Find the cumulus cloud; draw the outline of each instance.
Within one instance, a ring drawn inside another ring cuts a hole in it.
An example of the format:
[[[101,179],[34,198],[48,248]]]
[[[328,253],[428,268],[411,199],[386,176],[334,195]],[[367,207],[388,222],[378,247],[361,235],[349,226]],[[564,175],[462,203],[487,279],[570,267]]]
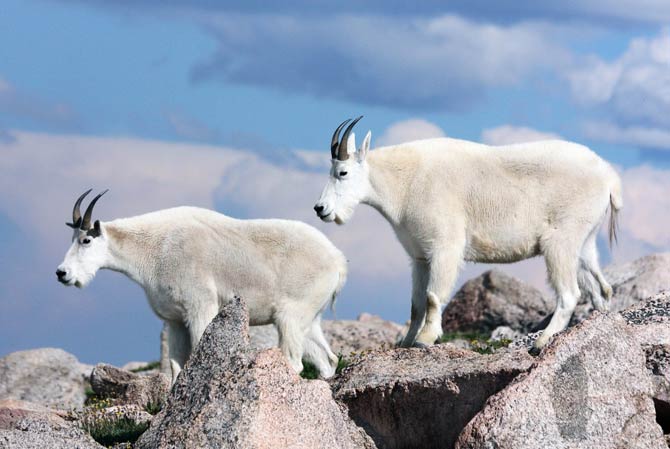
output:
[[[191,141],[200,142],[211,142],[217,140],[219,136],[217,131],[199,120],[188,116],[181,112],[165,112],[165,117],[174,132],[177,136]]]
[[[18,88],[8,81],[0,76],[0,111],[4,111],[12,115],[29,119],[44,125],[72,126],[76,120],[74,111],[66,104],[62,102],[55,102],[43,98],[37,97]]]
[[[547,140],[560,139],[561,137],[555,133],[539,131],[531,128],[508,125],[503,125],[498,127],[482,130],[481,141],[486,144],[493,145],[504,145],[520,143]]]
[[[372,146],[380,146],[393,145],[415,140],[427,139],[429,138],[444,137],[445,133],[440,127],[428,121],[421,119],[410,119],[394,123],[390,126],[376,139],[376,143]]]
[[[462,109],[484,94],[487,88],[513,85],[547,69],[555,68],[570,59],[568,51],[548,39],[542,27],[530,24],[498,25],[484,24],[449,15],[430,18],[397,18],[385,16],[314,16],[307,19],[285,15],[208,14],[200,16],[200,20],[218,41],[218,47],[208,60],[200,63],[192,72],[195,81],[216,80],[232,83],[267,86],[281,90],[372,104],[417,109],[444,108],[453,110]]]
[[[641,126],[623,126],[615,123],[602,121],[600,122],[588,122],[583,125],[584,134],[588,137],[600,141],[618,144],[626,144],[648,149],[661,150],[670,150],[670,133],[667,129]]]
[[[657,169],[647,165],[642,165],[625,170],[622,175],[624,196],[624,208],[621,214],[621,220],[622,230],[629,234],[629,238],[660,250],[670,248],[670,234],[667,229],[670,220],[670,170]]]
[[[651,38],[636,38],[631,41],[626,51],[615,60],[606,61],[594,56],[567,73],[573,96],[578,103],[590,107],[596,107],[612,117],[615,124],[601,123],[588,125],[587,132],[595,137],[612,142],[638,145],[644,147],[667,147],[667,129],[670,124],[670,44],[670,29],[666,28],[658,35]]]

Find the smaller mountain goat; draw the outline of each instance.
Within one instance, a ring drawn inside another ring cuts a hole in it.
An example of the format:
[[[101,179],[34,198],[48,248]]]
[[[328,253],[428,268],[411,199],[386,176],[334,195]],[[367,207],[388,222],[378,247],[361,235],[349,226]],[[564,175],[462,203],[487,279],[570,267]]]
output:
[[[151,308],[164,322],[167,330],[170,362],[172,378],[173,382],[207,327],[224,303],[239,295],[247,301],[251,325],[274,323],[278,329],[280,348],[296,372],[302,371],[302,357],[315,364],[322,376],[329,377],[334,374],[337,360],[322,333],[320,322],[323,311],[335,298],[345,283],[347,270],[346,258],[321,232],[302,222],[275,219],[259,220],[239,220],[208,210],[191,207],[178,207],[109,222],[91,221],[93,207],[104,192],[94,198],[82,218],[79,205],[90,190],[79,197],[74,206],[72,223],[67,224],[74,229],[73,242],[56,274],[61,283],[70,286],[85,287],[100,269],[105,268],[124,273],[144,288]]]

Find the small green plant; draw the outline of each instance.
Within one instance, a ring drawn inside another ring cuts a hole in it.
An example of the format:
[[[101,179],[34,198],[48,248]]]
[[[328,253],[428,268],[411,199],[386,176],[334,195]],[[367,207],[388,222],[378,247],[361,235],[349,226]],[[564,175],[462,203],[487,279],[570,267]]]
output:
[[[103,418],[83,427],[93,438],[97,442],[105,446],[111,446],[120,443],[129,442],[131,443],[136,441],[142,433],[148,429],[150,423],[137,423],[127,418],[122,418],[114,421]]]
[[[490,338],[490,334],[473,331],[471,332],[456,332],[446,333],[441,337],[440,342],[443,343],[459,339],[467,340],[472,350],[481,354],[492,354],[497,350],[501,348],[506,347],[512,342],[508,339],[493,340]]]
[[[336,369],[336,374],[339,374],[345,368],[350,365],[351,361],[344,358],[342,354],[338,354],[338,361]]]
[[[303,370],[300,374],[301,377],[305,379],[317,379],[319,374],[317,369],[315,365],[310,362],[303,360]]]
[[[466,340],[469,342],[476,341],[485,341],[490,338],[490,334],[474,331],[470,331],[466,332],[454,332],[444,333],[440,339],[440,342],[443,343],[459,339]]]
[[[154,361],[150,362],[145,365],[132,369],[129,371],[136,373],[148,371],[161,368],[160,367],[160,362],[158,361]]]
[[[108,407],[114,405],[111,399],[107,398],[103,398],[98,396],[94,393],[90,394],[92,395],[88,395],[84,405],[94,410],[101,410]]]
[[[152,415],[155,415],[160,412],[162,408],[162,404],[159,402],[150,402],[145,405],[144,410]]]
[[[472,350],[481,354],[493,354],[497,350],[501,348],[506,347],[513,341],[508,339],[507,339],[493,340],[489,339],[485,341],[471,341]]]
[[[93,398],[96,398],[97,396],[90,385],[88,385],[85,387],[85,391],[86,401],[87,401]]]
[[[310,362],[303,360],[303,370],[300,374],[301,377],[305,379],[316,379],[319,377],[319,373],[315,365]],[[350,364],[350,361],[346,359],[340,354],[338,354],[338,361],[336,369],[336,373],[340,374],[339,373],[346,367]]]

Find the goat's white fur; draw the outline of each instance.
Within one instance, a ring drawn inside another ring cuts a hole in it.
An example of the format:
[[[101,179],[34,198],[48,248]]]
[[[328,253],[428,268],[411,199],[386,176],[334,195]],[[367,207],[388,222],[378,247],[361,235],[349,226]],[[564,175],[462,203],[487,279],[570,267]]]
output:
[[[111,269],[125,274],[144,288],[151,308],[164,322],[168,341],[169,361],[162,355],[161,366],[174,380],[204,332],[223,304],[236,296],[244,298],[249,308],[250,325],[274,324],[278,327],[280,347],[296,372],[302,371],[302,357],[315,364],[323,377],[334,375],[337,360],[325,339],[320,326],[322,312],[332,302],[345,283],[347,270],[346,258],[319,230],[301,222],[275,219],[261,220],[239,220],[208,210],[190,207],[180,207],[100,224],[102,235],[88,240],[85,231],[75,230],[74,241],[59,269],[67,273],[64,281],[69,285],[85,286],[100,268]]]
[[[323,221],[347,222],[359,202],[373,206],[387,219],[411,259],[413,284],[410,328],[401,345],[431,344],[442,335],[440,308],[448,299],[463,261],[491,263],[510,263],[542,254],[546,260],[549,281],[557,296],[557,306],[550,323],[536,343],[537,348],[544,346],[552,335],[566,327],[581,293],[588,294],[597,309],[602,310],[613,292],[599,268],[596,236],[611,207],[611,227],[615,225],[616,213],[622,206],[621,180],[611,166],[586,147],[565,141],[547,141],[496,147],[450,138],[431,139],[376,149],[369,153],[370,132],[357,152],[352,133],[347,143],[350,158],[344,161],[332,160],[330,178],[315,208]]]

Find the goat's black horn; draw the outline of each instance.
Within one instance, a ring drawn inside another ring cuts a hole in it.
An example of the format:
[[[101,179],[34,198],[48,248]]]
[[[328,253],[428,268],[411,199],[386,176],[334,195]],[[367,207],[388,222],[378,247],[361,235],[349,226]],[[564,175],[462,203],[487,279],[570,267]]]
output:
[[[76,201],[74,205],[72,216],[72,223],[66,223],[66,225],[74,229],[79,228],[81,224],[81,217],[80,206],[82,201],[93,189],[89,189],[81,195]]]
[[[349,125],[345,131],[339,144],[337,155],[338,160],[343,161],[347,160],[349,156],[347,149],[347,142],[351,131],[358,121],[364,117],[360,116]]]
[[[340,124],[335,131],[332,137],[331,144],[331,153],[332,159],[336,159],[337,158],[337,154],[339,143],[339,135],[342,129],[347,123],[351,121],[351,119],[347,119]]]
[[[106,190],[97,195],[91,202],[88,206],[84,214],[82,223],[81,224],[80,229],[86,231],[91,228],[91,220],[93,209],[96,203],[99,199],[101,197],[109,190],[107,188]]]

